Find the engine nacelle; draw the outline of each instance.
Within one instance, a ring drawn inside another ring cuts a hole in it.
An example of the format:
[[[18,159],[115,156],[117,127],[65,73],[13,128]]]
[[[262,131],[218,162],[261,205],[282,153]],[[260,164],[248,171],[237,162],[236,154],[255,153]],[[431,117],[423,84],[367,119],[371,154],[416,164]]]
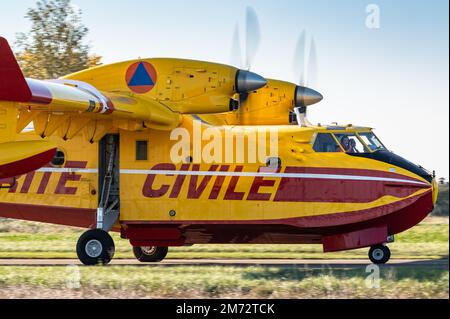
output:
[[[298,86],[293,83],[282,81],[269,79],[267,83],[264,87],[245,95],[241,99],[238,110],[234,109],[235,112],[230,112],[226,114],[206,115],[201,118],[214,125],[287,125],[296,123],[296,117],[294,111],[295,108],[301,108],[306,110],[306,107],[319,102],[324,98],[321,94],[309,88]]]
[[[229,112],[231,107],[230,99],[234,94],[251,92],[265,86],[267,82],[264,78],[254,73],[229,66],[215,63],[176,59],[162,59],[154,59],[138,60],[102,66],[66,76],[65,79],[87,82],[103,92],[114,92],[121,93],[126,92],[133,96],[137,96],[141,99],[146,100],[156,101],[166,106],[171,110],[183,114],[205,114]]]

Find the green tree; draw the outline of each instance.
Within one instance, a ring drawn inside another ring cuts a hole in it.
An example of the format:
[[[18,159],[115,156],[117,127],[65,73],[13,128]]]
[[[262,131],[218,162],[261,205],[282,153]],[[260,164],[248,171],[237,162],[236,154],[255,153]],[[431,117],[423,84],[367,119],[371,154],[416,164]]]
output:
[[[449,184],[444,184],[439,187],[439,194],[435,209],[434,208],[433,215],[438,216],[449,216]]]
[[[28,34],[23,33],[19,33],[17,37],[16,46],[18,50],[17,58],[26,76],[39,79],[53,79],[100,64],[101,57],[89,54],[90,47],[84,41],[89,30],[81,23],[81,10],[76,10],[71,4],[71,0],[39,0],[36,4],[36,8],[29,8],[25,17],[31,21],[32,25],[31,29]]]

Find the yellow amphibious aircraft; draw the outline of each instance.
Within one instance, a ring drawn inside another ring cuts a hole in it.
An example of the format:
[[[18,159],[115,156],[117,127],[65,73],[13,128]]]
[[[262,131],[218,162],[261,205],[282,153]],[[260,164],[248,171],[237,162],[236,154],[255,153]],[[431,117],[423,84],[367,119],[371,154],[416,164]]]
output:
[[[55,80],[44,81],[25,79],[6,40],[0,37],[0,180],[0,216],[4,217],[88,228],[78,241],[77,252],[80,260],[87,265],[110,262],[114,254],[114,243],[108,232],[116,231],[133,246],[136,257],[143,262],[161,261],[167,255],[168,247],[212,243],[292,244],[301,243],[322,244],[325,252],[371,247],[369,257],[375,263],[386,263],[391,256],[387,245],[395,235],[416,225],[431,212],[436,201],[437,187],[433,174],[388,151],[370,129],[365,127],[311,125],[306,118],[306,108],[323,98],[314,90],[291,83],[266,79],[252,72],[221,64],[175,59],[141,59],[96,67]],[[32,132],[23,131],[31,122],[35,128]]]

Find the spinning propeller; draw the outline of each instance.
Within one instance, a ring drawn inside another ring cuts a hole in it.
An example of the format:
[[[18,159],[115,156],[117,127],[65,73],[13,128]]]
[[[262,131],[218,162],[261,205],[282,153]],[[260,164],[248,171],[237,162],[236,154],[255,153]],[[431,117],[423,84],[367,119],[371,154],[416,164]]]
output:
[[[293,111],[296,115],[298,124],[302,126],[312,125],[306,119],[308,106],[315,104],[323,100],[323,96],[318,92],[308,87],[316,86],[318,69],[317,62],[317,54],[315,42],[312,37],[309,47],[306,46],[306,32],[302,31],[297,42],[293,64],[293,68],[296,76],[301,76],[295,91],[294,100],[295,107]],[[236,24],[232,42],[232,51],[231,56],[232,64],[246,70],[250,70],[257,52],[260,42],[261,33],[259,20],[255,10],[251,7],[247,7],[246,12],[245,61],[245,66],[242,59],[242,54],[239,30],[239,25]],[[239,84],[238,89],[241,104],[246,101],[251,91],[239,90]],[[262,78],[252,78],[247,82],[254,83],[255,87],[259,84],[261,87],[265,85]],[[255,73],[249,73],[253,76]]]
[[[259,20],[255,11],[252,7],[247,7],[246,12],[245,49],[245,65],[242,58],[241,41],[240,43],[239,23],[236,24],[232,42],[232,46],[231,59],[233,65],[242,69],[250,70],[260,44],[260,25]]]
[[[256,74],[250,71],[253,62],[257,52],[260,42],[260,22],[254,9],[250,7],[247,7],[246,12],[246,26],[245,49],[245,66],[242,60],[242,52],[240,42],[239,25],[236,24],[232,42],[232,52],[231,54],[232,64],[240,68],[241,69],[238,74],[237,83],[237,90],[239,93],[239,97],[240,103],[244,102],[247,99],[250,92],[259,89],[267,84],[267,80]],[[241,82],[245,81],[247,90],[243,89]],[[255,88],[252,91],[247,89],[251,87]],[[246,72],[242,69],[248,70]]]
[[[296,88],[294,113],[296,114],[298,124],[301,126],[312,126],[307,119],[307,110],[308,106],[315,104],[323,100],[323,96],[318,92],[308,87],[311,86],[316,86],[318,69],[317,62],[317,53],[314,39],[312,37],[308,51],[306,45],[306,32],[303,30],[299,37],[294,55],[293,68],[297,75],[300,75],[299,84]]]

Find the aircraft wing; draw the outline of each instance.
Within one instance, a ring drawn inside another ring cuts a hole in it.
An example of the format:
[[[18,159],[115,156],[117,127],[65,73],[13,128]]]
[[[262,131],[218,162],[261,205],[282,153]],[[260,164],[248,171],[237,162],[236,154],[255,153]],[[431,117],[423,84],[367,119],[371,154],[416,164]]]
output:
[[[27,79],[31,94],[31,100],[19,105],[18,132],[32,121],[37,134],[43,137],[51,136],[55,134],[65,139],[71,139],[83,129],[98,131],[99,127],[112,126],[127,130],[137,130],[147,128],[163,130],[170,130],[178,126],[181,122],[181,116],[161,103],[131,95],[126,92],[101,92],[89,84],[84,82],[69,80],[38,81]]]
[[[35,133],[42,137],[56,135],[69,140],[80,133],[92,142],[97,142],[112,128],[128,130],[139,130],[147,127],[156,129],[167,130],[178,126],[181,121],[181,116],[160,103],[135,97],[126,92],[101,92],[94,87],[84,82],[69,80],[62,80],[44,81],[25,78],[7,41],[0,37],[0,180],[6,179],[33,171],[49,163],[56,152],[56,147],[53,143],[38,139],[34,141],[20,142],[16,140],[17,135],[32,122]]]
[[[92,141],[101,136],[100,132],[112,127],[118,127],[122,129],[137,129],[150,128],[168,130],[178,126],[181,122],[181,116],[159,102],[134,96],[128,92],[101,92],[88,83],[66,79],[44,81],[40,80],[26,79],[19,67],[12,51],[6,39],[0,38],[0,104],[17,110],[16,133],[20,133],[26,126],[33,122],[36,133],[42,137],[57,135],[65,139],[70,139],[85,129]]]
[[[15,142],[18,113],[18,102],[29,100],[32,94],[15,59],[5,39],[0,38],[0,141],[0,180],[9,178],[30,172],[39,168],[50,162],[56,151],[56,146],[49,142],[45,141],[37,141]]]

